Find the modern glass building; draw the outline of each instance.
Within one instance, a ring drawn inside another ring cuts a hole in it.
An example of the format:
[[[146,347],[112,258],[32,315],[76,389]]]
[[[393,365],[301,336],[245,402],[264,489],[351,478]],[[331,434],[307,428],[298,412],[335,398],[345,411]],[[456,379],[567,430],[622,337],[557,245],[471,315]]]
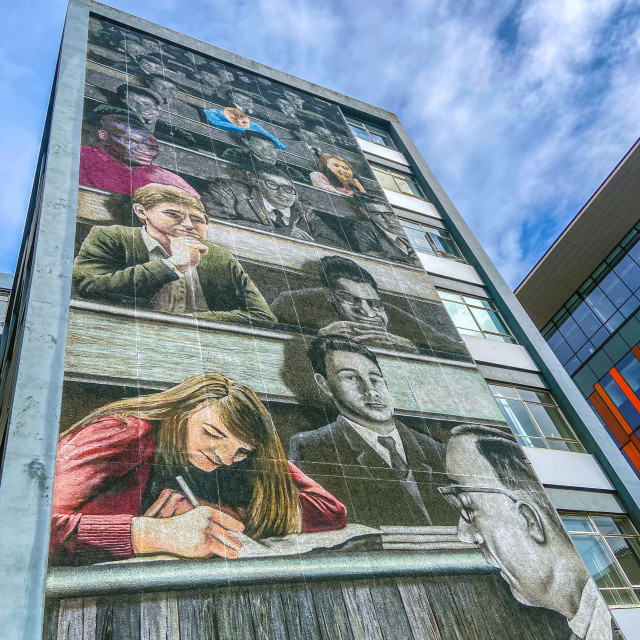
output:
[[[557,357],[595,411],[633,468],[640,473],[640,445],[636,433],[640,420],[638,392],[640,367],[639,356],[640,327],[638,323],[640,276],[640,225],[634,203],[636,183],[634,171],[640,152],[636,143],[517,289],[516,294],[533,319]]]
[[[1,345],[0,565],[3,577],[0,627],[7,638],[307,638],[554,639],[634,639],[640,626],[640,487],[636,474],[478,243],[396,117],[386,111],[88,0],[70,2],[25,232]],[[612,283],[592,279],[624,316]],[[632,363],[625,361],[616,368],[633,389]],[[633,251],[624,244],[624,259],[608,262],[612,274]]]

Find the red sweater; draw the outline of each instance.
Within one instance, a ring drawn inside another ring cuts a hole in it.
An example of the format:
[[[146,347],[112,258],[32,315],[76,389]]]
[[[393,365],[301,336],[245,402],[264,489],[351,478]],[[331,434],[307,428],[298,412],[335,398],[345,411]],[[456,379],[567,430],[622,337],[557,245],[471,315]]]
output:
[[[114,557],[123,558],[134,555],[131,540],[131,519],[139,515],[143,495],[154,461],[156,444],[151,422],[135,417],[128,417],[128,423],[117,417],[112,416],[98,419],[63,438],[58,446],[51,529],[50,552],[54,554],[63,551],[71,554],[96,548],[110,552]],[[344,528],[346,524],[346,510],[343,504],[303,473],[293,464],[289,463],[290,472],[298,492],[302,510],[302,533]]]

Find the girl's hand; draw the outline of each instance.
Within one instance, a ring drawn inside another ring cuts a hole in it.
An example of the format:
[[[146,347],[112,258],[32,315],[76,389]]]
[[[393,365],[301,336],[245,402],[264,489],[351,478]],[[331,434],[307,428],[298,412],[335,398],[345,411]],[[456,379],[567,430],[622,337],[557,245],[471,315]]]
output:
[[[198,558],[217,556],[233,559],[237,558],[242,544],[231,532],[242,532],[245,526],[234,518],[209,506],[199,506],[183,514],[165,518],[145,517],[132,518],[131,533],[132,544],[135,554],[168,553],[185,557]]]

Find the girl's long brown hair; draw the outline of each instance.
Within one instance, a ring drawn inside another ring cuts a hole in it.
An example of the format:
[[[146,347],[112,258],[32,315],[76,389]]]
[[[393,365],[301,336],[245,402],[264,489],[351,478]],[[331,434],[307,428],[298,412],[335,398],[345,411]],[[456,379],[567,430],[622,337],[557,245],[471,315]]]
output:
[[[63,433],[61,438],[101,417],[116,415],[126,421],[131,416],[152,421],[160,421],[154,462],[175,467],[189,466],[186,447],[188,418],[195,409],[206,403],[215,405],[223,423],[234,436],[255,448],[256,470],[249,475],[254,478],[252,496],[247,510],[246,533],[255,538],[299,533],[301,529],[301,510],[298,496],[279,437],[269,413],[251,388],[217,373],[201,373],[193,376],[166,391],[117,401],[97,409]]]

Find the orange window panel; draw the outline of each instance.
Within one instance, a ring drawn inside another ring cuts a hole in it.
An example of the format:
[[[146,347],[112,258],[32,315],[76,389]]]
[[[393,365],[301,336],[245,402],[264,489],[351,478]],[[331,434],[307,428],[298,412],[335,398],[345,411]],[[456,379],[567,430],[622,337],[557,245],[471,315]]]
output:
[[[602,399],[617,421],[627,434],[631,434],[633,431],[618,409],[600,384],[596,383],[593,387]]]
[[[622,447],[629,442],[629,436],[618,422],[613,414],[609,409],[602,398],[598,393],[594,392],[588,398],[595,410],[602,419],[612,435],[617,442]]]
[[[636,346],[632,347],[631,351],[638,360],[640,361],[640,348],[637,344]]]
[[[630,443],[624,447],[623,446],[623,451],[627,456],[636,470],[640,471],[640,451],[632,444]]]
[[[640,399],[636,396],[634,392],[614,366],[609,372],[618,385],[620,387],[624,394],[638,412],[640,412]]]

